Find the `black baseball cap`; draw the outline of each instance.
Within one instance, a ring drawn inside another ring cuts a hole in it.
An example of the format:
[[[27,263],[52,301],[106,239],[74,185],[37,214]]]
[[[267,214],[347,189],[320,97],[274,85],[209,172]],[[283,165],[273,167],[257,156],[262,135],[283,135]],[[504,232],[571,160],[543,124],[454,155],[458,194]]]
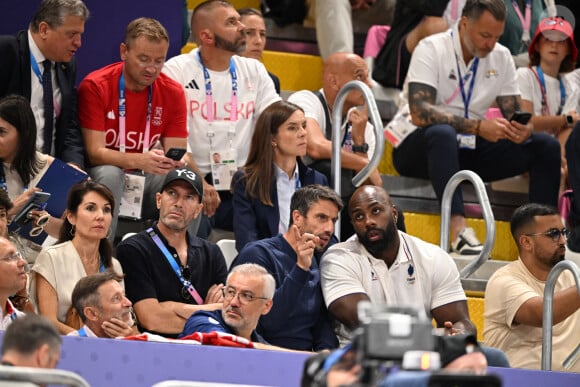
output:
[[[167,174],[160,191],[161,192],[171,183],[177,180],[181,180],[189,183],[196,192],[199,197],[200,201],[203,199],[203,182],[201,176],[197,174],[193,171],[185,167],[182,168],[174,169]]]

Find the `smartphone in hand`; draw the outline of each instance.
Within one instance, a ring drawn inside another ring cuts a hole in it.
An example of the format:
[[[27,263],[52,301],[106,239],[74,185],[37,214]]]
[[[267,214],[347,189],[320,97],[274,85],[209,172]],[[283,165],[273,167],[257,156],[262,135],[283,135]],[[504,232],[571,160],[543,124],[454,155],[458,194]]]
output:
[[[26,215],[32,210],[43,209],[46,202],[47,202],[51,195],[50,193],[40,191],[34,193],[30,198],[24,205],[21,211],[14,216],[11,222],[15,224],[23,225],[29,222],[30,220]]]
[[[528,112],[520,111],[516,111],[512,116],[509,121],[515,121],[523,125],[525,125],[528,123],[532,116],[532,114]]]
[[[186,148],[170,148],[164,156],[173,160],[177,161],[181,160],[184,155],[186,152]]]

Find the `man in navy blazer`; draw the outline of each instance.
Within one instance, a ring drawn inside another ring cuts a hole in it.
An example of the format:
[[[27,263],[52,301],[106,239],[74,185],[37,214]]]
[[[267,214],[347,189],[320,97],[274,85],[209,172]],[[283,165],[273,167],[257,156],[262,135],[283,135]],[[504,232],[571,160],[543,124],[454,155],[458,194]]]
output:
[[[66,162],[81,168],[84,166],[84,155],[83,140],[77,115],[76,76],[76,64],[74,55],[81,44],[81,36],[84,31],[84,24],[89,16],[89,12],[85,4],[80,0],[42,0],[27,30],[21,31],[14,36],[0,36],[0,97],[12,94],[22,95],[28,99],[34,112],[38,129],[37,148],[41,151],[43,143],[44,113],[42,80],[43,61],[48,60],[52,62],[53,103],[55,115],[52,148],[50,154]]]
[[[267,238],[273,237],[279,234],[280,210],[278,201],[277,186],[275,179],[271,184],[270,189],[270,195],[273,205],[271,206],[263,204],[259,198],[250,199],[246,192],[246,181],[243,171],[239,171],[234,175],[233,182],[233,195],[236,250],[241,251],[244,246],[250,242]],[[326,176],[304,165],[299,157],[297,158],[298,176],[301,187],[313,184],[319,184],[325,186],[329,186]]]

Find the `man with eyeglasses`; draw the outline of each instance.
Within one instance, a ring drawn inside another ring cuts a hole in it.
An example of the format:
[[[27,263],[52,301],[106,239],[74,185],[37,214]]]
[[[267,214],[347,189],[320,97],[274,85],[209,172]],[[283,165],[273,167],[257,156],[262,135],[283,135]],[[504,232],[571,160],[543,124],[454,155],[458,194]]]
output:
[[[139,233],[121,242],[117,247],[117,257],[123,268],[127,296],[133,303],[140,331],[148,331],[170,337],[175,337],[182,332],[186,320],[197,310],[215,310],[220,308],[223,298],[221,291],[227,275],[227,265],[219,247],[188,232],[188,227],[194,219],[198,217],[202,209],[203,185],[201,176],[186,168],[179,168],[168,173],[160,191],[156,196],[156,203],[160,213],[158,222],[150,228]]]
[[[559,212],[553,207],[540,204],[530,203],[517,208],[511,219],[511,230],[519,252],[519,259],[497,270],[488,281],[485,294],[484,335],[486,344],[504,350],[512,367],[541,369],[543,298],[545,283],[549,273],[556,264],[565,259],[567,231],[563,226]],[[564,271],[558,278],[554,292],[553,315],[552,370],[580,372],[580,360],[573,363],[570,368],[564,369],[563,362],[578,344],[580,328],[580,300],[573,276],[569,271]]]
[[[275,237],[252,242],[245,246],[234,261],[232,267],[247,263],[253,263],[263,266],[275,279],[276,285],[271,312],[259,319],[258,332],[271,344],[285,348],[304,351],[317,351],[336,348],[339,343],[334,333],[322,295],[320,281],[320,259],[326,248],[336,242],[333,232],[335,223],[342,208],[342,200],[331,188],[319,185],[308,185],[295,191],[291,198],[290,209],[290,218],[288,231]]]
[[[262,343],[267,343],[255,330],[260,317],[267,314],[272,309],[275,286],[274,278],[263,267],[256,264],[243,264],[233,268],[227,278],[226,285],[221,289],[224,299],[221,309],[210,311],[197,311],[187,321],[180,337],[186,336],[196,332],[208,333],[213,332],[220,332],[234,334],[253,342]]]
[[[12,243],[6,237],[0,237],[0,303],[2,310],[0,321],[0,330],[4,330],[16,319],[25,314],[16,309],[10,300],[9,297],[15,294],[19,291],[23,289],[26,284],[26,269],[27,262],[20,254]]]
[[[108,187],[114,194],[116,206],[113,213],[110,240],[114,242],[119,212],[123,211],[123,215],[147,219],[155,219],[155,194],[159,189],[166,174],[173,169],[185,165],[181,160],[174,160],[164,155],[172,148],[187,148],[186,107],[181,103],[185,98],[181,86],[160,72],[166,58],[169,42],[167,31],[157,20],[149,18],[138,18],[129,23],[126,30],[124,42],[120,44],[120,56],[122,61],[112,64],[88,74],[79,86],[79,117],[90,168],[88,172],[94,180]],[[126,197],[128,201],[121,206],[121,197]],[[135,212],[123,209],[134,207]]]
[[[134,323],[131,301],[126,297],[122,282],[122,277],[113,271],[107,271],[87,276],[80,279],[74,287],[71,298],[72,304],[84,325],[79,330],[70,332],[68,336],[114,338],[128,336],[139,333],[133,329]]]

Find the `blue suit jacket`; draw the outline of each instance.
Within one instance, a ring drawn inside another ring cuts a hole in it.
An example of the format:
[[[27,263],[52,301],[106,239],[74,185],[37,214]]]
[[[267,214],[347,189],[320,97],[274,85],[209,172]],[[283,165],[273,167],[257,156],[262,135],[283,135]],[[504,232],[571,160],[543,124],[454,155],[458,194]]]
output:
[[[55,129],[55,157],[67,162],[72,162],[84,168],[84,146],[77,113],[77,97],[75,84],[76,80],[76,62],[74,56],[69,63],[59,62],[55,63],[56,80],[62,92],[62,111],[56,122]],[[31,95],[31,72],[30,53],[27,30],[21,31],[15,36],[8,35],[0,36],[0,69],[0,98],[12,94],[22,95],[30,101]]]
[[[278,206],[278,202],[276,180],[274,179],[270,187],[270,196],[273,206],[267,206],[261,203],[259,199],[251,199],[247,196],[246,189],[246,179],[243,171],[239,171],[234,175],[233,182],[233,225],[236,241],[236,248],[238,252],[249,242],[266,238],[274,237],[279,234],[280,210]],[[328,186],[327,178],[322,174],[306,166],[298,159],[299,178],[302,186],[317,184]],[[289,212],[289,208],[284,210]]]

